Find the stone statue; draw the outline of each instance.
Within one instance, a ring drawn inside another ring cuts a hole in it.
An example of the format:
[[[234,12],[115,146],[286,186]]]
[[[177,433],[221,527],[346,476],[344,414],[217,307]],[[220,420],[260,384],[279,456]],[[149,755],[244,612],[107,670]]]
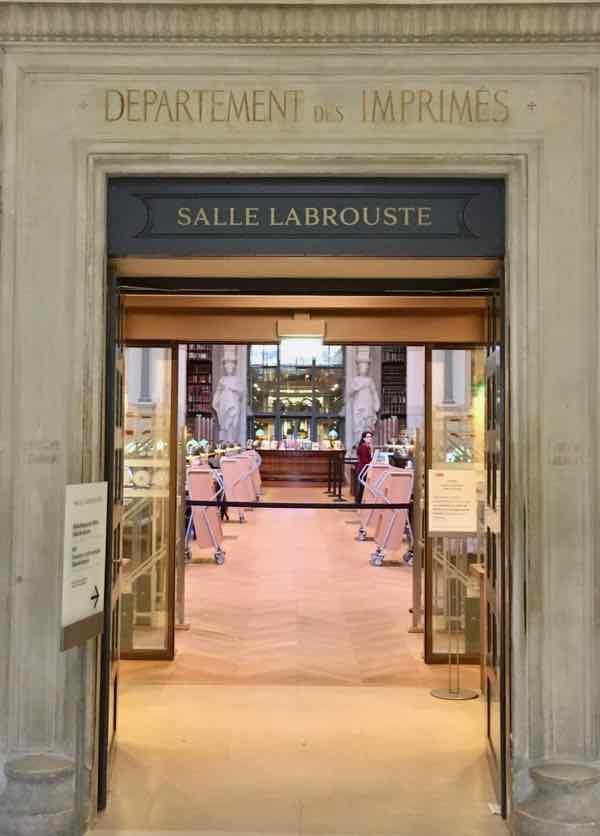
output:
[[[219,440],[226,442],[239,442],[239,427],[242,402],[245,392],[244,386],[236,374],[236,358],[225,353],[223,360],[224,375],[220,378],[214,393],[212,405],[217,415],[219,427]]]
[[[380,400],[376,385],[368,373],[370,362],[359,355],[357,362],[358,373],[350,382],[348,395],[351,405],[354,433],[357,439],[365,430],[374,430],[377,419],[377,413],[380,407]]]

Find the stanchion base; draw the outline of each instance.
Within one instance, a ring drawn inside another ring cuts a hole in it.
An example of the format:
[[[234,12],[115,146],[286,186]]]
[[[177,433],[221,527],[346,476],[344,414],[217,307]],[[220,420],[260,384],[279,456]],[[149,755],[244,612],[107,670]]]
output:
[[[175,624],[175,630],[178,631],[189,631],[191,628],[191,623],[181,623]]]
[[[455,691],[445,688],[438,689],[434,689],[429,693],[435,698],[453,701],[462,701],[475,699],[479,697],[479,693],[476,691],[468,689],[459,689]]]
[[[420,626],[418,627],[410,627],[408,630],[409,633],[416,634],[423,634],[424,632],[424,627]]]

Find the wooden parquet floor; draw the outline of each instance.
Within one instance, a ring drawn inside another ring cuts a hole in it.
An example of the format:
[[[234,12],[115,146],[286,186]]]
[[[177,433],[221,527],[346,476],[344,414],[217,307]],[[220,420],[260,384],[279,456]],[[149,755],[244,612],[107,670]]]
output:
[[[205,684],[396,685],[433,687],[446,684],[445,668],[426,666],[422,660],[423,636],[409,633],[413,570],[404,564],[373,568],[369,562],[374,543],[355,541],[358,519],[353,511],[284,510],[258,509],[247,514],[247,524],[239,524],[234,513],[224,527],[226,562],[222,567],[209,562],[188,565],[186,577],[186,618],[192,629],[176,633],[177,655],[173,662],[124,662],[126,680],[156,684]],[[327,500],[322,488],[310,487],[267,488],[264,498],[293,501]],[[477,670],[465,670],[465,685],[477,686]],[[193,551],[194,558],[210,557],[210,552]]]

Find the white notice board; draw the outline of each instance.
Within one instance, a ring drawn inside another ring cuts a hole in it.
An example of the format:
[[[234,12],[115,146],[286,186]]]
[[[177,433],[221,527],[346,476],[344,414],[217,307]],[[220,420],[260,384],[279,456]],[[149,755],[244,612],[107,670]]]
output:
[[[107,482],[66,485],[63,563],[62,605],[63,649],[74,646],[101,632],[104,594],[107,512]]]
[[[428,488],[428,531],[430,535],[447,534],[475,534],[477,530],[477,472],[473,470],[449,469],[430,469],[429,473]]]

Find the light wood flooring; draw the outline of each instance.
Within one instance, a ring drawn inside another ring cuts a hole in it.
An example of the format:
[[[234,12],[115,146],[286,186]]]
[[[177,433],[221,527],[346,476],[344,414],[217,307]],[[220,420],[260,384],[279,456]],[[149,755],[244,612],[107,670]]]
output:
[[[355,542],[356,515],[341,511],[263,511],[249,513],[247,525],[232,522],[225,526],[227,563],[191,565],[187,571],[187,616],[192,629],[177,634],[178,653],[174,662],[124,664],[119,709],[119,726],[108,810],[96,821],[95,836],[399,836],[506,836],[505,823],[488,806],[495,799],[486,761],[482,701],[450,702],[431,698],[430,688],[447,681],[444,667],[426,667],[421,658],[422,637],[408,634],[412,569],[404,565],[375,568],[368,563],[373,544]],[[316,489],[267,491],[268,497],[324,498]],[[464,683],[477,687],[478,671],[465,671]]]
[[[433,687],[446,684],[445,668],[425,665],[422,659],[423,636],[409,633],[413,569],[399,561],[401,554],[388,553],[394,564],[375,569],[368,561],[375,544],[355,541],[359,518],[353,511],[283,510],[258,509],[246,515],[247,523],[239,524],[236,511],[230,511],[231,522],[224,524],[226,561],[222,567],[210,562],[211,553],[194,548],[193,557],[207,562],[188,565],[186,572],[186,619],[191,629],[177,632],[175,662],[130,662],[123,665],[124,676],[139,683],[208,684],[396,685]],[[321,487],[279,487],[265,489],[264,499],[296,501],[328,501]],[[465,670],[466,684],[477,688],[477,671]]]

